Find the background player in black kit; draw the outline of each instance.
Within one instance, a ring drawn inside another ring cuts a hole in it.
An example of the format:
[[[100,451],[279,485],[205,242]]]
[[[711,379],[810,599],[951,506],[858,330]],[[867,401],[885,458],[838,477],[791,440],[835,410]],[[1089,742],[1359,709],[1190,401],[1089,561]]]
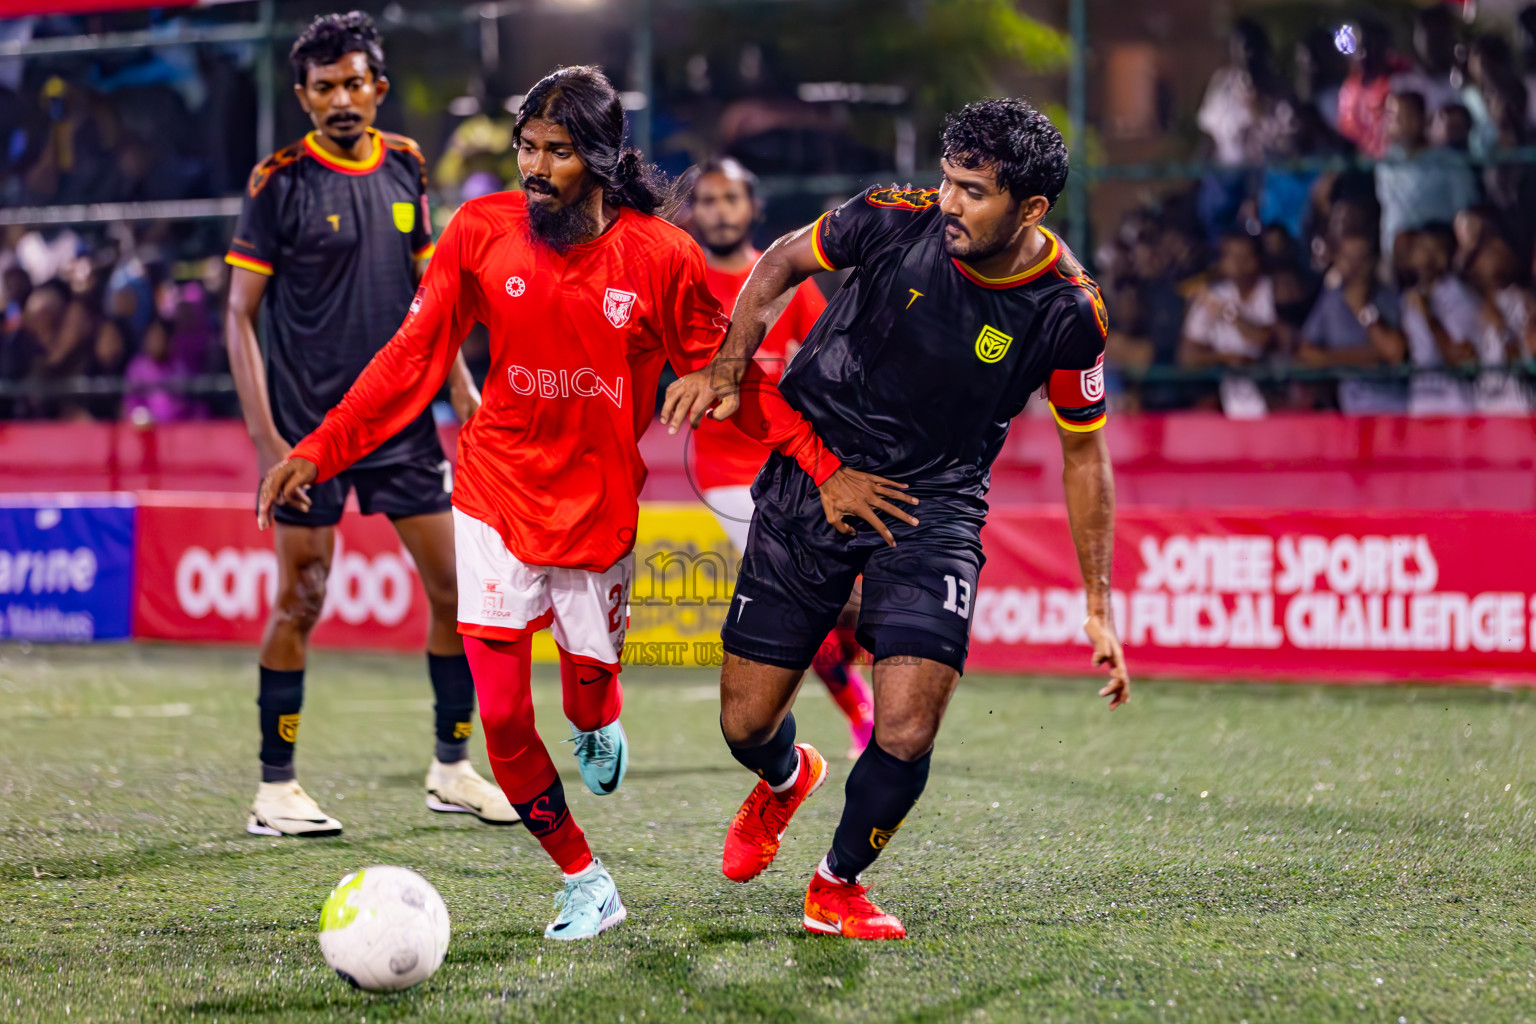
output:
[[[263,161],[252,172],[236,234],[225,260],[234,267],[225,326],[232,370],[263,475],[322,420],[403,320],[432,247],[424,158],[412,140],[379,132],[371,126],[389,87],[379,36],[369,16],[353,13],[319,17],[297,38],[290,55],[298,99],[316,130]],[[338,478],[311,489],[309,510],[277,509],[278,592],[263,639],[260,660],[261,783],[246,828],[254,834],[316,836],[339,835],[342,825],[320,809],[295,780],[293,756],[302,700],[308,636],[321,616],[338,523],[349,492],[355,491],[362,512],[387,514],[414,561],[429,601],[428,668],[436,699],[436,748],[426,781],[429,808],[471,814],[496,825],[519,820],[500,789],[478,776],[466,758],[475,694],[458,629],[450,470],[429,411],[424,414]],[[450,376],[451,399],[462,422],[478,408],[479,396],[460,356]],[[256,318],[265,297],[265,350],[257,343]]]
[[[816,648],[862,572],[864,592],[857,637],[874,656],[875,737],[849,775],[842,821],[804,899],[806,929],[868,940],[904,937],[903,925],[869,901],[858,879],[896,832],[924,789],[933,742],[967,654],[970,611],[983,558],[980,541],[991,465],[1029,396],[1044,386],[1059,428],[1068,514],[1087,592],[1086,634],[1111,680],[1100,692],[1116,707],[1129,697],[1129,680],[1109,609],[1114,483],[1100,427],[1104,424],[1103,351],[1107,323],[1098,289],[1056,237],[1039,225],[1065,184],[1068,162],[1064,141],[1046,117],[1021,100],[995,100],[970,105],[948,119],[943,136],[943,184],[939,190],[872,189],[775,243],[758,263],[736,302],[730,334],[714,364],[673,384],[662,414],[671,429],[705,414],[763,416],[771,403],[734,388],[788,289],[815,271],[854,268],[779,382],[779,392],[842,464],[819,485],[793,460],[775,453],[753,485],[756,511],[723,638],[722,730],[735,758],[761,778],[729,828],[722,866],[729,877],[744,882],[771,864],[791,815],[826,778],[827,764],[808,744],[796,745],[792,703]]]

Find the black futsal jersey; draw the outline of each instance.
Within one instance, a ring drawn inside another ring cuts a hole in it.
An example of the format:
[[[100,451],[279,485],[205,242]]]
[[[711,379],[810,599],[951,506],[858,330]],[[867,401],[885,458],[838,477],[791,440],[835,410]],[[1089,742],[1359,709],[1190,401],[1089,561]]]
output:
[[[911,493],[984,498],[991,466],[1005,441],[1011,419],[1020,413],[1031,394],[1045,386],[1058,424],[1072,431],[1096,430],[1105,420],[1103,357],[1107,320],[1099,289],[1053,233],[1046,232],[1046,249],[1034,267],[1007,279],[988,279],[944,252],[944,223],[935,191],[875,188],[822,216],[812,229],[815,254],[825,269],[854,268],[784,373],[778,389],[846,465],[908,483]]]
[[[371,156],[355,161],[334,157],[319,146],[315,132],[267,158],[252,171],[238,226],[225,262],[272,278],[265,292],[264,347],[271,410],[279,433],[292,445],[315,429],[404,320],[416,289],[415,261],[429,257],[433,247],[427,203],[425,159],[412,140],[369,129]],[[425,412],[353,468],[393,466],[419,459],[443,459],[430,411]]]

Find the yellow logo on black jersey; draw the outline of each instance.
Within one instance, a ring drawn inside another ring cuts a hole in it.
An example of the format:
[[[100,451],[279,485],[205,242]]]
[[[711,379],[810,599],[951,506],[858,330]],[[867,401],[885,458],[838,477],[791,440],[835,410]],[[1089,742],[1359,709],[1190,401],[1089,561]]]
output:
[[[415,225],[415,203],[401,201],[393,203],[392,208],[394,224],[401,233],[410,233]]]
[[[995,363],[1002,359],[1010,347],[1013,338],[990,326],[985,324],[975,343],[975,351],[978,358],[985,363]]]

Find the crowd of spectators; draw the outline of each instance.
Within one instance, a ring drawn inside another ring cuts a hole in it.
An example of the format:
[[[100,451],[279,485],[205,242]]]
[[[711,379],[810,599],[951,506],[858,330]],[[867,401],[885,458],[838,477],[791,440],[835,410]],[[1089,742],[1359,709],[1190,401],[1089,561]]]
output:
[[[1112,322],[1107,356],[1115,401],[1131,409],[1221,408],[1231,417],[1258,417],[1271,410],[1337,408],[1346,413],[1529,414],[1534,398],[1528,371],[1536,359],[1536,293],[1531,289],[1536,222],[1536,166],[1509,153],[1536,138],[1536,4],[1521,14],[1524,74],[1505,38],[1487,33],[1461,44],[1459,19],[1443,3],[1417,11],[1411,58],[1392,52],[1385,28],[1369,20],[1306,36],[1296,45],[1294,82],[1276,72],[1271,38],[1255,22],[1240,21],[1233,32],[1230,61],[1213,75],[1198,115],[1216,168],[1192,188],[1130,213],[1094,256]]]
[[[1091,255],[1111,316],[1107,360],[1112,401],[1124,410],[1211,408],[1242,418],[1282,409],[1339,409],[1347,413],[1528,414],[1536,354],[1536,296],[1531,287],[1536,229],[1536,163],[1509,159],[1509,151],[1536,142],[1536,4],[1522,13],[1520,54],[1499,34],[1471,36],[1447,4],[1418,10],[1408,57],[1393,51],[1387,29],[1371,20],[1311,31],[1295,43],[1286,76],[1270,35],[1251,20],[1236,23],[1226,64],[1212,76],[1197,115],[1213,169],[1201,179],[1129,214]],[[239,414],[231,390],[206,385],[228,369],[218,325],[227,273],[221,259],[226,223],[161,221],[93,227],[7,228],[0,236],[0,418],[81,418],[163,422]],[[91,89],[76,89],[51,76],[26,85],[15,62],[0,61],[0,121],[7,95],[35,94],[12,124],[7,158],[0,158],[0,199],[32,203],[173,198],[238,190],[234,159],[186,158],[175,132],[196,129],[186,112],[213,101],[190,94],[189,83],[214,80],[181,72],[175,48],[112,79],[94,65]],[[462,121],[434,175],[449,199],[503,187],[511,166],[497,121],[482,116]],[[487,344],[479,331],[465,351],[483,369]]]
[[[188,261],[176,258],[185,245],[165,221],[136,231],[120,224],[101,237],[83,237],[66,228],[47,232],[10,227],[0,238],[0,294],[3,305],[0,347],[0,418],[127,420],[140,423],[183,421],[234,412],[227,397],[189,394],[189,385],[228,370],[217,327],[227,275],[221,259],[207,258]]]

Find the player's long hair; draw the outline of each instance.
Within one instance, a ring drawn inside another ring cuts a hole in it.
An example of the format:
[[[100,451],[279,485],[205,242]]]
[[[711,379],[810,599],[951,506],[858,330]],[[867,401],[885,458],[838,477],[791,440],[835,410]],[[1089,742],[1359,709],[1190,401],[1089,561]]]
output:
[[[666,194],[665,179],[654,166],[645,164],[638,150],[624,147],[624,113],[618,94],[601,70],[590,65],[559,68],[532,86],[517,115],[514,138],[519,139],[526,124],[533,119],[548,120],[565,128],[587,169],[604,188],[607,201],[648,214],[656,213]]]

